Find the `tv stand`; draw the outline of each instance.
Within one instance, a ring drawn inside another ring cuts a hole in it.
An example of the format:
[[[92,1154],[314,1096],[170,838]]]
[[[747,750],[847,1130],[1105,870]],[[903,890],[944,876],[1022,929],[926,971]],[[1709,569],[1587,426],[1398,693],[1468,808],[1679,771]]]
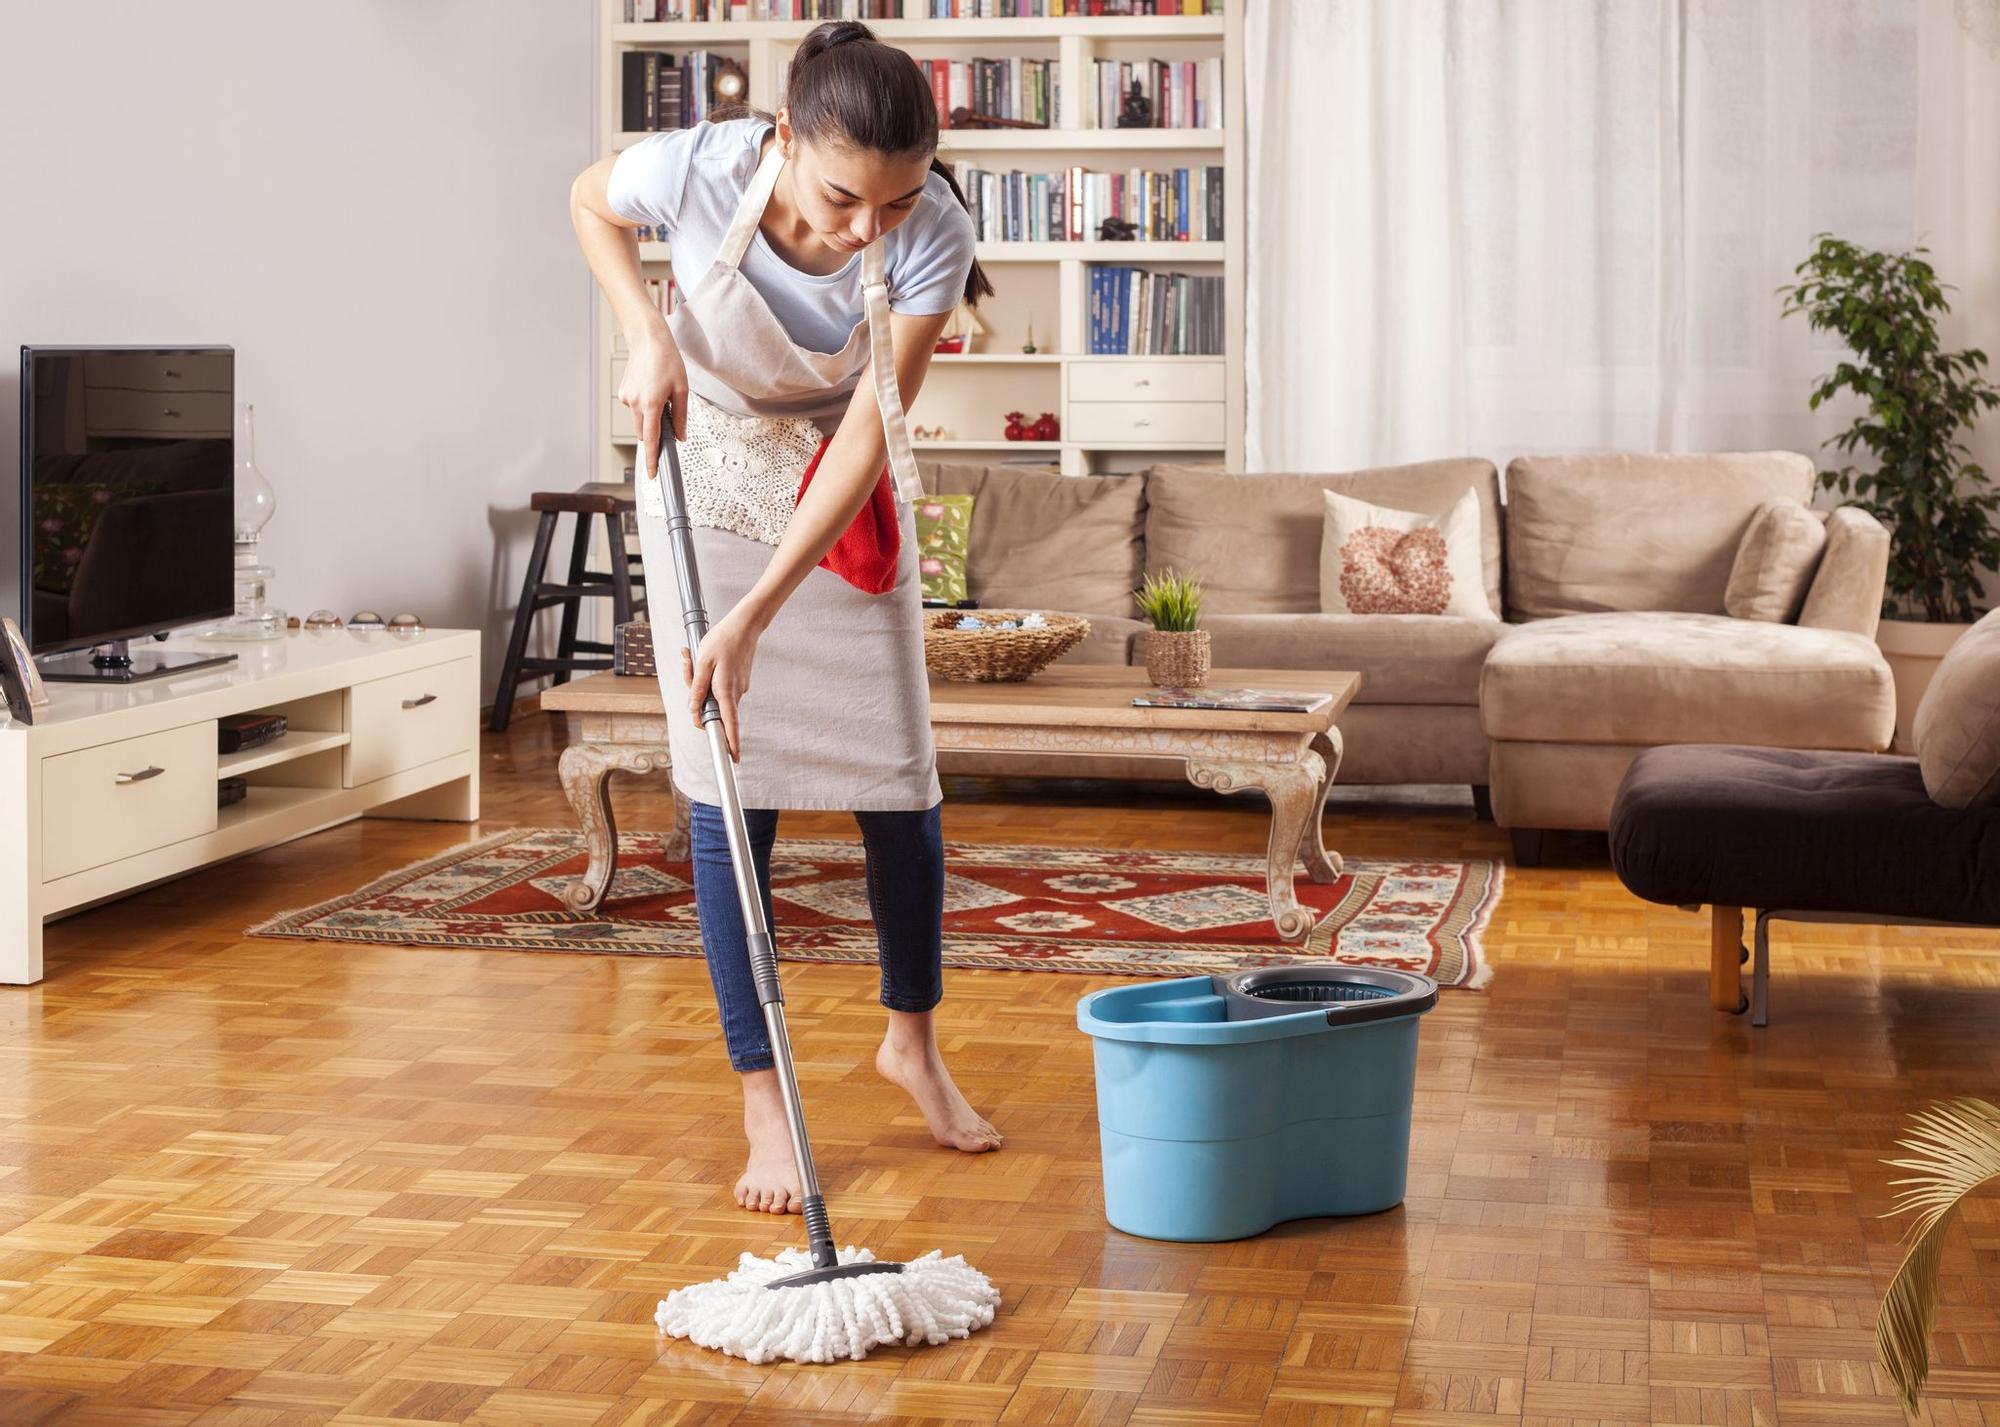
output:
[[[305,631],[231,651],[232,663],[138,681],[53,686],[31,726],[0,719],[0,983],[30,984],[43,976],[43,923],[48,920],[210,865],[362,816],[472,821],[478,817],[479,637],[475,631],[433,629],[419,634],[336,629]],[[219,754],[217,719],[248,712],[283,713],[288,725],[283,738],[236,753]],[[250,785],[243,800],[218,806],[218,779],[236,775]],[[193,640],[169,640],[156,651],[170,656],[212,654]]]
[[[118,639],[84,649],[36,657],[36,663],[44,681],[89,683],[98,682],[133,683],[227,663],[238,658],[234,652],[207,652],[181,648],[171,652],[147,650],[133,655],[128,639]]]

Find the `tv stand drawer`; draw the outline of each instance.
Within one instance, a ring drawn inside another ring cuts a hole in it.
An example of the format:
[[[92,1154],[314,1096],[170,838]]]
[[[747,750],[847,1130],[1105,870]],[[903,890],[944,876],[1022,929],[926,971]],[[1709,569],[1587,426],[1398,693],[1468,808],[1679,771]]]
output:
[[[43,881],[53,880],[215,831],[217,824],[217,725],[210,720],[45,758],[42,762]]]
[[[477,737],[477,683],[474,659],[461,659],[355,685],[350,691],[345,785],[352,788],[473,748]]]

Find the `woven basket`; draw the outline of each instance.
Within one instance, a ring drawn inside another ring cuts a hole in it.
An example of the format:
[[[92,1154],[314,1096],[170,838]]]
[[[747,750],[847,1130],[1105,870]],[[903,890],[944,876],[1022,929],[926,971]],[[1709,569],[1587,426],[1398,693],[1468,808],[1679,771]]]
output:
[[[930,672],[943,680],[965,682],[997,682],[1025,680],[1074,647],[1089,633],[1089,621],[1074,615],[1040,612],[1046,627],[1035,629],[983,629],[961,630],[954,627],[968,612],[985,621],[1022,618],[1033,611],[999,610],[960,611],[945,609],[925,612],[925,658]]]
[[[1150,679],[1158,686],[1166,688],[1199,688],[1206,684],[1211,668],[1211,644],[1209,630],[1197,629],[1190,631],[1172,631],[1150,630],[1144,633],[1145,665]]]

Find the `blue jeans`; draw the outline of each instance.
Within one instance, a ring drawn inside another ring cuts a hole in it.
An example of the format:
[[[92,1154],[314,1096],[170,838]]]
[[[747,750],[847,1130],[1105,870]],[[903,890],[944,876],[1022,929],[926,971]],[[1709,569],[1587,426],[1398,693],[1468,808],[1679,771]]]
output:
[[[880,1003],[894,1010],[921,1012],[934,1008],[942,998],[941,955],[944,867],[939,804],[922,811],[855,811],[864,846],[867,900],[875,923],[881,972]],[[771,1068],[774,1062],[749,964],[746,936],[720,808],[700,802],[691,802],[691,855],[696,903],[706,959],[732,1067],[740,1072]],[[744,810],[766,921],[773,924],[770,878],[771,853],[778,822],[777,810]]]

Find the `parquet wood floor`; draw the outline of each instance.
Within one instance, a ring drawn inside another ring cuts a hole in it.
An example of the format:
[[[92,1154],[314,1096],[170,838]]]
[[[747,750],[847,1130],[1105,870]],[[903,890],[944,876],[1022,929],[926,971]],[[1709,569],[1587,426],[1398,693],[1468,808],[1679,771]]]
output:
[[[650,1317],[663,1292],[792,1241],[797,1225],[738,1212],[727,1193],[738,1166],[737,1104],[699,962],[248,942],[239,929],[275,911],[320,899],[470,835],[461,825],[365,822],[219,868],[52,926],[44,984],[0,992],[0,1423],[139,1427],[461,1423],[498,1427],[741,1427],[776,1422],[1341,1427],[1512,1423],[1889,1424],[1900,1415],[1873,1360],[1872,1312],[1897,1256],[1883,1157],[1908,1111],[1936,1095],[1996,1092],[2000,937],[1787,925],[1775,957],[1774,1024],[1762,1034],[1706,1006],[1706,920],[1624,895],[1591,838],[1558,841],[1559,866],[1512,872],[1488,942],[1498,971],[1487,994],[1449,994],[1424,1025],[1410,1194],[1401,1209],[1361,1220],[1295,1222],[1247,1243],[1179,1247],[1121,1237],[1100,1218],[1088,1045],[1074,1029],[1073,1001],[1097,980],[950,971],[942,1034],[961,1083],[1009,1136],[1004,1152],[974,1159],[939,1149],[867,1063],[880,1026],[871,972],[847,966],[787,966],[789,1009],[837,1232],[889,1256],[961,1250],[1006,1292],[998,1322],[968,1342],[832,1368],[752,1367],[658,1338]],[[948,791],[948,837],[1259,850],[1263,811],[1182,788],[966,783]],[[1948,1256],[1933,1421],[2000,1424],[2000,1203],[1974,1203]],[[1461,807],[1337,803],[1327,840],[1361,854],[1501,856],[1504,838]],[[486,744],[486,827],[561,821],[557,719],[530,716]],[[620,803],[628,827],[661,813],[664,796],[628,790]],[[793,832],[841,832],[844,818],[797,816]]]

